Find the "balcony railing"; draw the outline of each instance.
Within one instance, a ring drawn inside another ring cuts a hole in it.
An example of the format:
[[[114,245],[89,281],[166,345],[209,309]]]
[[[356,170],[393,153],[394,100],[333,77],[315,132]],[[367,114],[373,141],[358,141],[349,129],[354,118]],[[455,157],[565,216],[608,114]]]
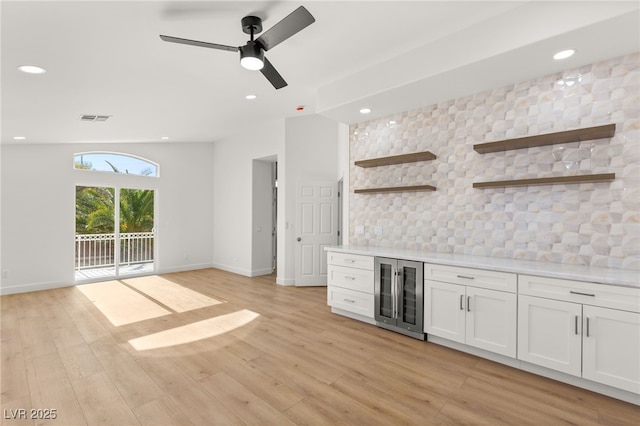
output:
[[[76,271],[84,269],[95,268],[111,267],[115,266],[115,257],[116,241],[115,234],[76,234],[75,255],[75,267]],[[154,256],[154,232],[137,232],[135,233],[120,233],[119,244],[120,265],[128,265],[142,263],[153,262]]]

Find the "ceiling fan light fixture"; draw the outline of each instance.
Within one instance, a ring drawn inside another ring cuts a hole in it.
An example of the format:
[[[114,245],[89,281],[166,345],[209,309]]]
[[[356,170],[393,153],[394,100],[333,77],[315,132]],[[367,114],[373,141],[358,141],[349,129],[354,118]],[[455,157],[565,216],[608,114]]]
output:
[[[249,70],[261,70],[264,66],[264,53],[261,47],[254,42],[250,41],[244,46],[240,47],[240,54],[241,58],[240,62],[242,67]]]

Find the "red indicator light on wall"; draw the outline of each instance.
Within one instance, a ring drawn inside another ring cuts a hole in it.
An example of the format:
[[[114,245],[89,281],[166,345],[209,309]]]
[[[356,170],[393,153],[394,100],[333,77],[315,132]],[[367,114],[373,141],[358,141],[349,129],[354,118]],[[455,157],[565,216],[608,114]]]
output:
[[[298,111],[303,111],[305,107],[303,106],[299,106],[295,109]]]

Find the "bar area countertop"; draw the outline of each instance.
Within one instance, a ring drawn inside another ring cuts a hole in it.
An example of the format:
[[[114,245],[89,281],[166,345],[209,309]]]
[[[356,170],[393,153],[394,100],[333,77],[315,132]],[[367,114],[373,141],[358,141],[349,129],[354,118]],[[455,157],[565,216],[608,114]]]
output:
[[[324,250],[352,254],[404,259],[451,266],[464,267],[554,278],[628,287],[640,288],[640,271],[609,268],[591,267],[589,266],[514,259],[451,253],[441,253],[416,250],[385,247],[351,246],[347,245],[327,247]]]

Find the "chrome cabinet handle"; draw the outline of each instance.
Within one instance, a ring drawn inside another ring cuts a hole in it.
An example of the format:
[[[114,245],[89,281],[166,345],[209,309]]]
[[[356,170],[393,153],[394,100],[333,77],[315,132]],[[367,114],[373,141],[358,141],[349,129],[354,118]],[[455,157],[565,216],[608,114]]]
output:
[[[471,296],[467,296],[467,312],[471,312],[470,306],[470,302]]]
[[[344,276],[345,279],[352,280],[352,281],[356,280],[356,277],[348,276]]]
[[[354,263],[356,262],[356,259],[344,259],[345,262]]]
[[[586,316],[586,337],[590,337],[590,329],[589,324],[590,326],[589,320],[588,316],[587,318]]]
[[[570,294],[580,295],[584,296],[595,297],[595,294],[592,294],[580,292],[574,291],[570,291]]]
[[[460,297],[460,310],[464,310],[464,295],[461,294]]]
[[[351,303],[355,303],[355,300],[351,299],[348,299],[344,298],[343,300],[346,302]]]
[[[398,276],[399,272],[397,270],[393,269],[392,270],[393,278],[393,282],[392,284],[393,288],[392,295],[393,293],[393,297],[392,299],[393,303],[392,316],[394,319],[397,318],[397,302],[398,288],[397,290]]]
[[[578,335],[578,318],[579,318],[576,314],[575,319],[575,335]]]
[[[457,275],[458,278],[469,279],[473,280],[474,279],[476,278],[472,276]]]

